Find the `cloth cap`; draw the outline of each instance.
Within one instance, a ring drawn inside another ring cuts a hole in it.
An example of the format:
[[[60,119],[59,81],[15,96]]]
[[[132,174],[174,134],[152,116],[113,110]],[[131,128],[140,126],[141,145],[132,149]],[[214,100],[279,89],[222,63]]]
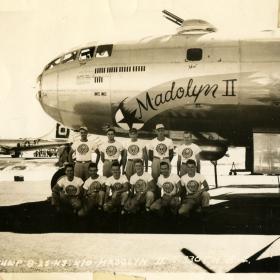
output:
[[[88,131],[88,128],[84,126],[81,126],[79,129],[79,131],[83,130]]]
[[[164,129],[165,128],[163,124],[157,124],[156,126],[156,130],[162,128]]]

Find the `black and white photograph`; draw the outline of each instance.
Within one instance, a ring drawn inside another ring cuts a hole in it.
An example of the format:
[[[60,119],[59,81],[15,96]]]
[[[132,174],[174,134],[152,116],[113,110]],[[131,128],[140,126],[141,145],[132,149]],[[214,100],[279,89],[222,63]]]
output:
[[[91,279],[95,280],[126,279],[201,279],[208,273],[218,273],[216,277],[223,277],[229,272],[235,280],[245,273],[247,278],[258,277],[259,273],[280,273],[280,0],[103,0],[48,0],[0,0],[0,117],[0,280],[32,279],[37,275],[42,279]]]

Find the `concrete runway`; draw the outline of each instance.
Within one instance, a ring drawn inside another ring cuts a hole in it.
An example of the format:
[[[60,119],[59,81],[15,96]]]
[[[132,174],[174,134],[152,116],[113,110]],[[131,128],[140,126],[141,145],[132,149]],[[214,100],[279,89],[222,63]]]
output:
[[[247,259],[278,238],[280,231],[279,191],[276,185],[277,179],[272,176],[229,176],[220,169],[219,181],[224,183],[223,187],[211,190],[211,205],[205,215],[195,215],[185,223],[179,223],[173,218],[157,219],[145,216],[131,217],[122,217],[114,216],[110,218],[100,215],[93,216],[87,220],[80,221],[71,215],[58,216],[45,199],[50,194],[49,179],[55,170],[54,159],[29,161],[15,160],[10,161],[1,171],[0,192],[0,272],[82,272],[103,270],[136,273],[167,273],[205,272],[201,262],[210,270],[217,272],[228,272],[243,262],[235,271],[244,272],[280,272],[280,240],[276,241],[255,259],[248,263]],[[209,183],[214,178],[210,167],[206,165],[202,167]],[[14,175],[24,175],[26,182],[12,182]],[[181,251],[184,247],[190,254],[186,256]],[[247,182],[248,187],[243,186]],[[267,184],[261,187],[258,185]]]

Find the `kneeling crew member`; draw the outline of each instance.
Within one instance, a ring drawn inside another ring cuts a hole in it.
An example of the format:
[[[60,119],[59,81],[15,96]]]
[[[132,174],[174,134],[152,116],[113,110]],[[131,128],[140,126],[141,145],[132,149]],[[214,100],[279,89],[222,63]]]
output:
[[[100,211],[103,207],[105,195],[105,188],[106,190],[105,183],[107,178],[103,176],[99,176],[97,173],[98,169],[96,164],[94,163],[90,163],[89,166],[89,171],[88,171],[90,176],[85,182],[83,186],[83,207],[78,213],[79,216],[85,216],[89,211],[95,207],[97,207]]]
[[[104,211],[109,212],[113,212],[121,208],[121,214],[125,214],[124,207],[126,201],[127,201],[128,197],[129,187],[129,183],[126,176],[121,174],[120,166],[118,162],[113,162],[112,165],[112,173],[113,175],[106,180],[106,191],[105,198]]]
[[[81,198],[82,196],[82,186],[84,182],[81,178],[77,177],[74,176],[74,169],[73,165],[69,164],[65,166],[65,173],[66,175],[59,179],[55,186],[53,187],[52,192],[52,203],[56,208],[57,212],[61,210],[61,206],[66,205],[70,205],[73,209],[75,214],[82,206]]]
[[[153,211],[159,212],[159,214],[163,214],[164,210],[169,207],[172,213],[176,215],[178,208],[179,210],[180,202],[180,195],[179,197],[181,187],[180,180],[179,176],[174,174],[170,174],[170,167],[168,163],[166,162],[161,162],[160,165],[160,170],[161,174],[158,179],[157,185],[161,190],[161,198],[160,198],[153,203],[150,208],[152,212]]]
[[[186,166],[187,174],[181,177],[181,181],[183,196],[182,204],[178,212],[181,215],[188,217],[192,209],[197,208],[200,212],[201,208],[209,206],[210,196],[208,192],[209,188],[208,184],[203,175],[196,172],[196,162],[190,159],[186,162]]]
[[[130,183],[132,187],[132,195],[128,200],[125,205],[125,210],[130,213],[135,213],[140,210],[140,209],[143,204],[148,212],[150,209],[151,204],[154,202],[155,196],[156,185],[152,177],[148,172],[144,172],[143,160],[139,159],[135,161],[135,168],[136,172],[130,179]]]

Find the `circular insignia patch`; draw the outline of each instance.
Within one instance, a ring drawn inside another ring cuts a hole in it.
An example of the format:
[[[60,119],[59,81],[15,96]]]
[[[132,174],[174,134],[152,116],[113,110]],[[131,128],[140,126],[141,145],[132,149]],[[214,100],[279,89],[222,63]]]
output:
[[[146,187],[147,185],[145,181],[141,179],[140,179],[136,181],[135,186],[135,191],[138,192],[144,192],[146,191]]]
[[[162,187],[165,193],[171,193],[174,189],[174,185],[173,184],[169,182],[165,182]]]
[[[193,153],[192,149],[188,148],[185,148],[182,152],[182,156],[186,159],[187,159],[191,157],[192,157]]]
[[[78,153],[83,155],[89,152],[89,148],[88,145],[84,144],[80,144],[77,149]]]
[[[101,190],[101,186],[100,182],[96,181],[93,181],[89,187],[88,192],[91,193],[97,192]]]
[[[69,185],[65,187],[65,191],[67,195],[76,195],[77,193],[77,187],[73,185]]]
[[[112,156],[116,155],[117,151],[117,148],[115,146],[111,145],[106,148],[106,153],[108,156]]]
[[[139,146],[133,144],[132,146],[131,144],[128,148],[128,152],[132,155],[137,155],[138,154],[140,149],[139,150]]]
[[[112,187],[113,190],[121,190],[122,188],[122,184],[118,182],[116,182]]]
[[[161,143],[156,146],[156,151],[160,154],[162,155],[166,153],[167,149],[167,146],[163,143]]]
[[[190,180],[187,184],[187,188],[188,188],[191,193],[192,191],[192,193],[197,191],[199,187],[199,183],[198,182],[194,180]]]

